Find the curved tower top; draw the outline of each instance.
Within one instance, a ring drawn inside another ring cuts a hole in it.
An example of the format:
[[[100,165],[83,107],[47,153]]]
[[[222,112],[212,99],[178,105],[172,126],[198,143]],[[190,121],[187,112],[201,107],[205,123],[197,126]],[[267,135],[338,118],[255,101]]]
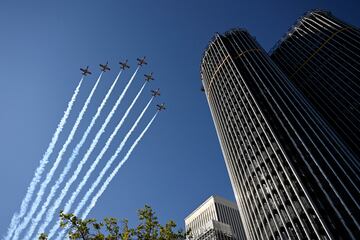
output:
[[[359,235],[360,175],[358,161],[339,140],[334,132],[303,95],[274,63],[264,50],[246,30],[236,29],[222,34],[216,34],[207,48],[201,62],[201,77],[208,102],[215,125],[247,237],[253,239],[354,239]]]
[[[321,114],[328,123],[333,127],[340,137],[351,149],[358,156],[360,156],[360,39],[360,30],[336,18],[328,12],[311,12],[299,20],[296,26],[293,27],[286,38],[278,45],[271,55],[272,60],[277,64],[295,86],[307,96],[310,101]]]

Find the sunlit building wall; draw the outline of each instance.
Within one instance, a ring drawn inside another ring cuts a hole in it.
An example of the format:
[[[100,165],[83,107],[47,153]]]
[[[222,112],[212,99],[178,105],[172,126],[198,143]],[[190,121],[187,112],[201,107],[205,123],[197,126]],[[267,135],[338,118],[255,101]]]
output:
[[[191,229],[192,240],[246,240],[243,230],[239,212],[236,204],[218,196],[211,196],[195,210],[185,218],[185,226],[186,230]]]

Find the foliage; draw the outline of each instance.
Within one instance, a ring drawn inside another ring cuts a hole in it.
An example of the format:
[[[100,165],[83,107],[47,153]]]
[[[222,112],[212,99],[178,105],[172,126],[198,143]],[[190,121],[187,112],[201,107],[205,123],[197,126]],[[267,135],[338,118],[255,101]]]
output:
[[[138,217],[140,221],[139,225],[135,228],[129,227],[127,219],[122,220],[119,225],[117,218],[105,218],[103,222],[99,222],[95,219],[81,219],[73,214],[67,214],[60,211],[60,216],[61,220],[60,227],[66,229],[69,239],[96,240],[170,240],[176,240],[185,239],[189,234],[182,231],[175,231],[176,223],[171,220],[164,225],[160,224],[156,215],[150,206],[144,205],[146,206],[138,211]],[[38,240],[46,240],[48,239],[46,234],[41,234]]]

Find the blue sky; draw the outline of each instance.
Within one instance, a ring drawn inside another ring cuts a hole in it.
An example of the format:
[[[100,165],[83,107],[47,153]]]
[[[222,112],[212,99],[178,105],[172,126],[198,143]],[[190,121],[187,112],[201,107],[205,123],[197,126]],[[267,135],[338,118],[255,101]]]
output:
[[[125,217],[134,223],[137,209],[149,203],[159,215],[161,220],[174,219],[182,227],[184,218],[212,193],[234,200],[228,176],[205,96],[200,91],[200,60],[205,47],[215,32],[223,32],[234,27],[245,27],[268,51],[301,14],[312,8],[326,8],[339,18],[360,27],[359,1],[287,1],[283,0],[267,1],[214,0],[176,1],[163,0],[153,1],[140,0],[136,1],[14,1],[2,0],[0,4],[0,110],[0,188],[2,192],[0,202],[0,235],[4,234],[14,212],[18,210],[27,187],[72,93],[80,78],[79,67],[89,65],[93,72],[92,76],[86,79],[73,113],[77,113],[99,74],[98,64],[107,61],[114,70],[105,74],[83,122],[88,123],[117,73],[119,60],[128,58],[132,68],[123,76],[103,113],[108,112],[134,69],[136,57],[147,55],[150,64],[141,70],[115,117],[119,119],[132,98],[141,86],[144,73],[153,71],[156,79],[146,90],[105,159],[109,158],[131,123],[149,99],[149,89],[159,87],[162,92],[161,101],[167,102],[168,110],[159,115],[148,133],[112,183],[91,213],[91,217],[102,218],[106,216]],[[130,142],[134,139],[155,111],[154,107],[146,115]],[[87,125],[82,124],[68,153],[72,150]],[[63,142],[69,130],[70,123],[61,136],[59,143]],[[105,135],[109,135],[115,125],[111,123]],[[72,114],[68,123],[74,122],[76,114]],[[105,119],[103,114],[97,125]],[[105,136],[99,144],[104,143]]]

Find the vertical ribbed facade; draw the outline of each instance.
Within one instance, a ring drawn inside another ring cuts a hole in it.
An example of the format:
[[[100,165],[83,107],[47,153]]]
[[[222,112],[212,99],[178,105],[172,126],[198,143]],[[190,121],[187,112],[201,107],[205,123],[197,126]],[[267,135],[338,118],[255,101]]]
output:
[[[185,224],[186,230],[191,229],[191,233],[193,237],[193,240],[245,240],[244,232],[242,226],[241,220],[238,208],[236,204],[225,199],[217,196],[211,196],[194,211],[190,215],[185,218]]]
[[[354,153],[360,156],[360,30],[337,19],[331,13],[324,11],[311,11],[302,17],[297,22],[280,42],[275,47],[271,53],[271,58],[281,69],[294,84],[299,89],[305,94],[316,108],[336,131],[341,139],[351,148]]]
[[[206,95],[218,135],[246,234],[249,239],[356,239],[360,234],[359,220],[360,188],[358,161],[339,140],[334,132],[293,84],[274,63],[262,48],[246,30],[235,29],[222,35],[217,34],[210,43],[204,54],[201,65],[201,76]]]

